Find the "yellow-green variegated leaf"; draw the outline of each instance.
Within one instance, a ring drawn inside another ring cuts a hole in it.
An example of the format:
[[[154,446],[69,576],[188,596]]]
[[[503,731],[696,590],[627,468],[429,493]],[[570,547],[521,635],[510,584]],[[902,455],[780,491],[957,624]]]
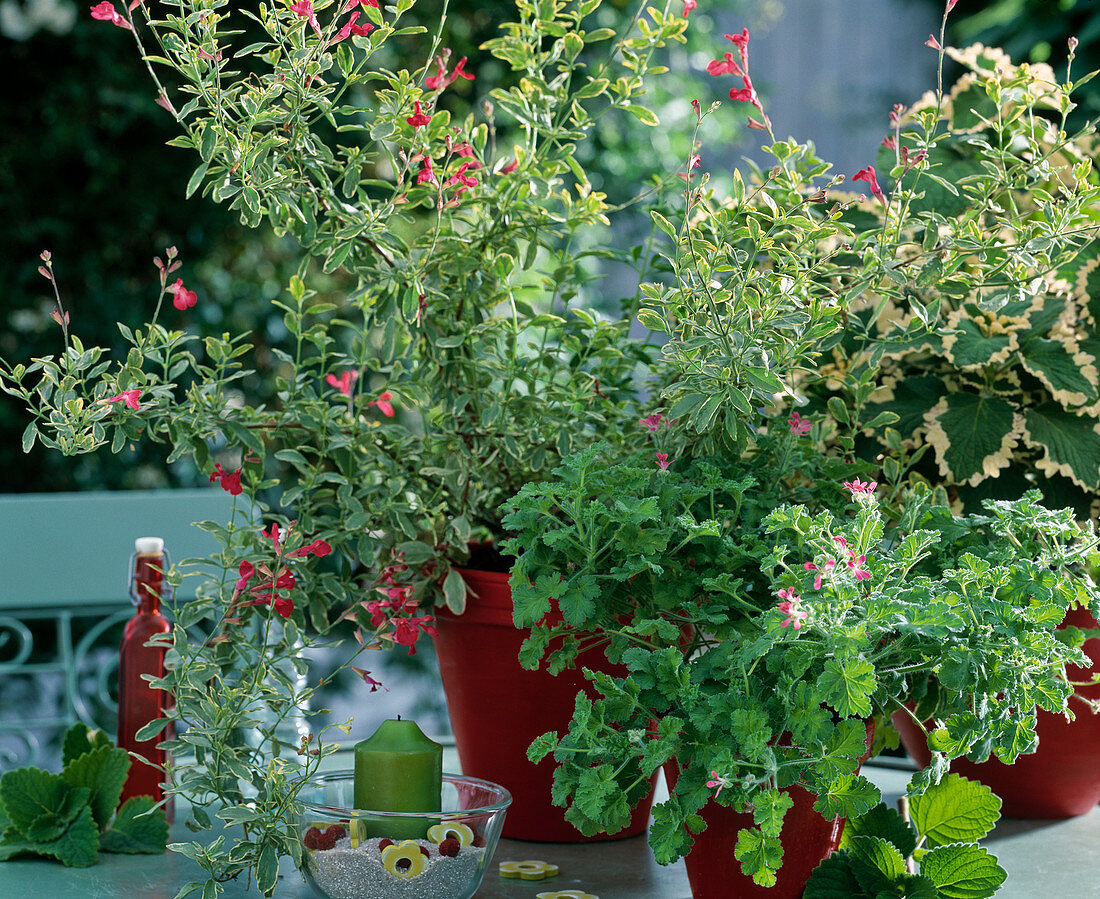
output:
[[[1043,452],[1035,466],[1048,475],[1064,475],[1086,490],[1100,489],[1100,426],[1092,416],[1076,415],[1064,409],[1056,403],[1049,401],[1024,412],[1023,440],[1026,444]]]
[[[1093,258],[1081,268],[1077,276],[1074,295],[1083,308],[1087,317],[1091,318],[1093,326],[1100,325],[1100,259]]]
[[[1016,332],[1006,330],[999,333],[986,334],[984,329],[976,322],[968,318],[961,318],[948,324],[956,330],[943,339],[943,350],[948,359],[960,369],[971,369],[989,365],[1000,365],[1006,361],[1019,344]]]
[[[933,446],[941,475],[951,483],[975,486],[985,477],[994,477],[1009,464],[1013,447],[1018,443],[1019,423],[1014,407],[1003,398],[972,393],[951,393],[926,414],[927,442]]]
[[[1072,340],[1034,339],[1027,342],[1020,352],[1022,364],[1027,371],[1045,384],[1056,401],[1066,408],[1088,404],[1100,397],[1100,377],[1093,356],[1083,351],[1077,342]]]

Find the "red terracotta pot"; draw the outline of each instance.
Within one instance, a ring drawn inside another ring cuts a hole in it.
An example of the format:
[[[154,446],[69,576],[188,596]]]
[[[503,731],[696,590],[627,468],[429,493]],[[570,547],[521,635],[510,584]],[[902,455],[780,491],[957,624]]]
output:
[[[826,820],[812,808],[817,797],[798,785],[783,790],[793,799],[793,806],[786,812],[780,837],[783,847],[783,861],[774,886],[761,887],[742,872],[734,853],[738,831],[754,826],[752,813],[740,813],[714,802],[709,803],[699,812],[708,827],[695,837],[692,848],[685,858],[685,862],[693,899],[801,899],[807,881],[815,868],[838,848],[846,818]],[[675,762],[668,762],[662,767],[670,790],[674,789],[680,766]],[[862,760],[869,758],[874,729],[873,722],[867,722],[867,751]]]
[[[596,694],[579,669],[585,667],[621,677],[626,675],[625,667],[609,665],[600,649],[580,653],[575,667],[553,676],[544,670],[530,671],[522,668],[517,659],[526,632],[513,626],[512,603],[507,573],[460,570],[472,593],[462,616],[441,609],[435,623],[438,634],[434,642],[463,774],[483,778],[507,787],[514,799],[505,819],[503,836],[510,839],[574,843],[618,839],[642,834],[648,825],[653,790],[634,810],[629,827],[613,835],[602,834],[588,838],[564,819],[564,810],[550,803],[554,761],[547,757],[536,767],[525,756],[532,740],[551,730],[565,731],[572,716],[577,692],[584,690],[594,698]]]
[[[713,802],[707,804],[700,813],[707,826],[703,832],[694,836],[694,844],[685,859],[692,899],[800,899],[812,871],[839,846],[845,819],[825,820],[812,807],[817,797],[795,785],[785,790],[795,802],[785,816],[781,839],[783,846],[783,862],[773,887],[761,887],[743,874],[734,854],[738,831],[754,826],[752,813],[739,813]],[[670,786],[675,784],[678,765],[671,762],[664,766],[665,777]]]
[[[984,763],[976,764],[963,757],[951,761],[951,771],[983,783],[1002,799],[1002,814],[1008,817],[1039,819],[1069,818],[1087,813],[1100,802],[1100,715],[1094,715],[1083,703],[1073,702],[1076,721],[1068,722],[1062,716],[1039,710],[1037,720],[1038,748],[1035,753],[1019,756],[1014,764],[1009,766],[992,757]],[[926,766],[932,758],[924,735],[907,713],[897,711],[891,719],[906,751],[920,767]],[[1100,639],[1091,639],[1085,643],[1084,650],[1094,662],[1090,668],[1067,668],[1071,680],[1086,680],[1100,663]],[[1086,629],[1100,626],[1086,609],[1074,609],[1067,614],[1064,624]],[[1100,698],[1100,684],[1078,689],[1078,693],[1090,699]]]

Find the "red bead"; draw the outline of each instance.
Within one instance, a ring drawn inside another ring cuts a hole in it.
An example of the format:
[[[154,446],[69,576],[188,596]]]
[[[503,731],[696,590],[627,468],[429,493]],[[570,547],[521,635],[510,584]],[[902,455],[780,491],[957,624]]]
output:
[[[460,842],[456,839],[452,838],[447,838],[439,844],[439,852],[441,856],[450,857],[454,857],[458,855],[461,848]]]

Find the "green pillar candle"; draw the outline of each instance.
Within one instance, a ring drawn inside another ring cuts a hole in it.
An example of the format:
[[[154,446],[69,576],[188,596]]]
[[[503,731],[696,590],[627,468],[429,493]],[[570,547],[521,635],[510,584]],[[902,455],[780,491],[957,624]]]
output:
[[[396,812],[437,812],[441,810],[442,766],[442,746],[424,735],[416,722],[399,719],[383,721],[373,735],[355,745],[354,802],[356,809]],[[393,839],[423,839],[434,820],[409,818],[386,818],[361,816],[358,825],[362,837],[383,837]]]

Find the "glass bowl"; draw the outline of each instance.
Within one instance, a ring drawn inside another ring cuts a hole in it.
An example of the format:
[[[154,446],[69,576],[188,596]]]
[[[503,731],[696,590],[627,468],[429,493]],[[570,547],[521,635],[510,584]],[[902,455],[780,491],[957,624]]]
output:
[[[476,778],[443,773],[441,812],[422,813],[388,812],[354,809],[354,771],[347,770],[318,775],[298,793],[301,810],[298,832],[302,845],[302,874],[312,890],[323,899],[471,899],[479,886],[495,851],[511,796],[504,787]]]

